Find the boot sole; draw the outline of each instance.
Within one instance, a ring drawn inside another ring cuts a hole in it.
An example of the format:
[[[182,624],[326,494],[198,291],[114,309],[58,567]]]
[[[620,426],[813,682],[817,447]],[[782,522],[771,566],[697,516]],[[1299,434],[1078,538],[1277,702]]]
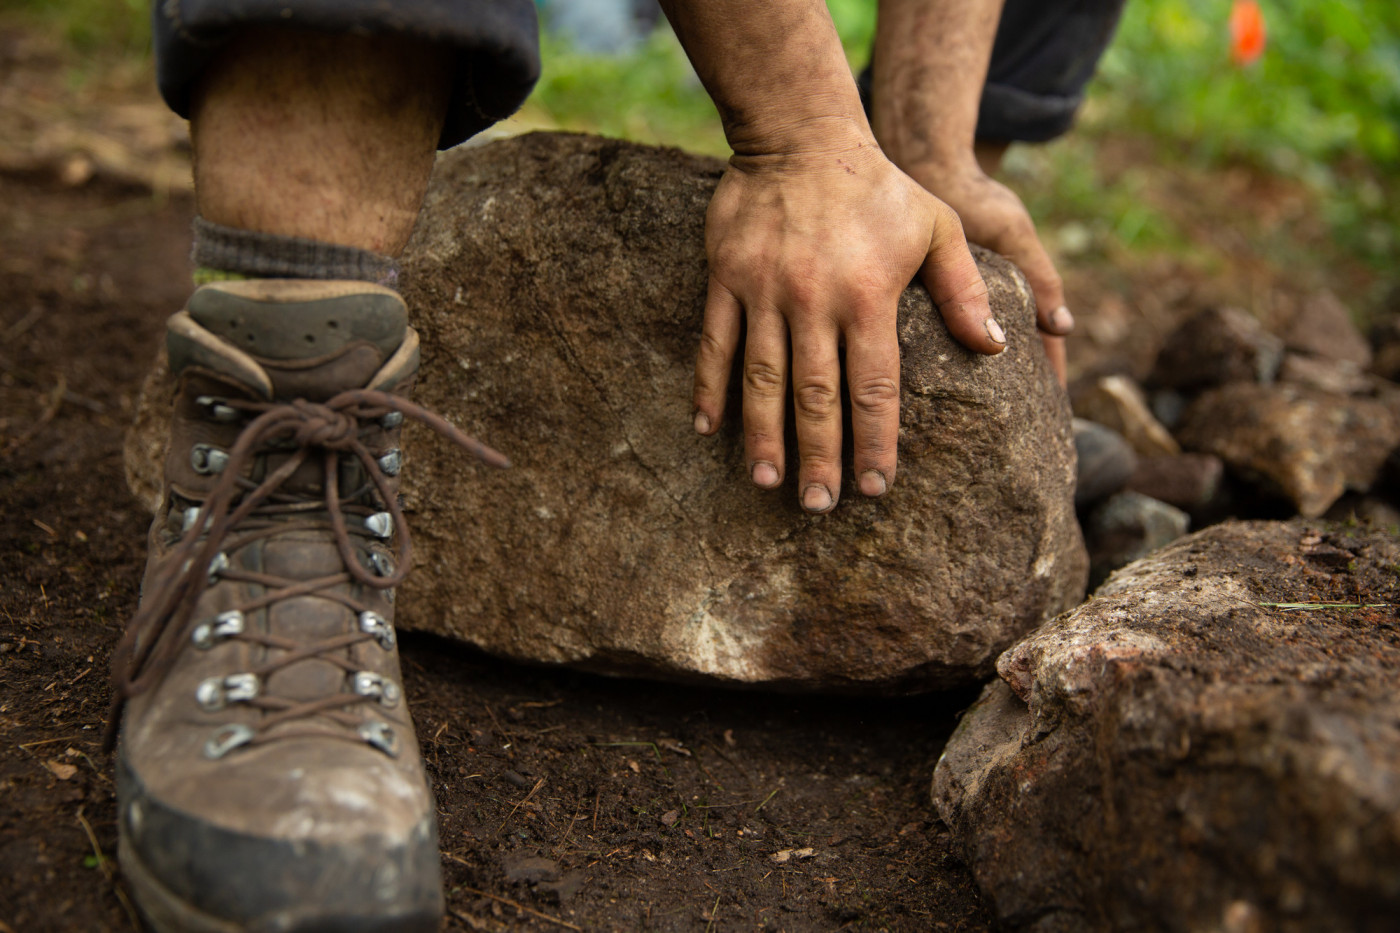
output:
[[[422,913],[392,917],[328,917],[324,915],[299,917],[285,913],[244,923],[213,916],[194,907],[166,888],[144,864],[123,836],[119,839],[118,856],[122,875],[143,918],[155,933],[334,933],[339,930],[357,933],[430,933],[439,929],[440,909],[430,916]]]

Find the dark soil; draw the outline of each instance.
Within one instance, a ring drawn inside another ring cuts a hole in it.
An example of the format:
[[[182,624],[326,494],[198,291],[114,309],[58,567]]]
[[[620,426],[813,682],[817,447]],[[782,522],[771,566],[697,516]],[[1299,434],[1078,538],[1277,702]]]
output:
[[[405,681],[439,802],[450,929],[715,930],[982,930],[989,926],[969,874],[956,857],[927,796],[932,767],[969,694],[883,702],[822,701],[713,692],[509,665],[444,641],[410,635],[404,639]],[[0,879],[0,931],[132,929],[136,922],[115,861],[116,825],[111,761],[99,749],[109,698],[108,655],[136,601],[148,516],[125,488],[121,439],[166,317],[187,295],[189,198],[154,199],[147,189],[96,179],[70,187],[56,173],[0,174],[0,472]]]

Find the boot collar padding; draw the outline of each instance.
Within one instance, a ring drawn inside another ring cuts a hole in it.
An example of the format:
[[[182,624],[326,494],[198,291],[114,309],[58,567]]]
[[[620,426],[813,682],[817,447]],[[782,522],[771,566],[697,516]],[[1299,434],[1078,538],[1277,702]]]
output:
[[[269,360],[296,360],[327,356],[361,340],[375,346],[383,360],[391,357],[404,341],[408,316],[402,299],[394,290],[364,282],[266,279],[215,283],[199,288],[186,305],[191,318],[211,333],[254,357]]]
[[[177,375],[194,365],[230,378],[256,392],[265,399],[271,400],[273,393],[272,381],[266,371],[246,353],[211,333],[193,320],[188,312],[181,311],[171,317],[167,324],[167,349],[171,374]]]

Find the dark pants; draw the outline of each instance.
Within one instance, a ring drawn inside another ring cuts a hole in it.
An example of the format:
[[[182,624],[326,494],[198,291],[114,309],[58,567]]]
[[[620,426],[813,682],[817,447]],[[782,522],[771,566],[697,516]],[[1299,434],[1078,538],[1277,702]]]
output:
[[[450,147],[513,113],[528,95],[539,75],[538,24],[533,0],[154,0],[153,23],[159,88],[168,105],[182,116],[188,116],[193,85],[222,40],[242,26],[280,26],[356,35],[395,35],[446,44],[457,50],[451,102],[439,146]]]
[[[247,25],[284,26],[361,35],[392,34],[448,44],[459,51],[452,98],[440,145],[452,146],[517,110],[539,75],[538,25],[533,0],[154,0],[154,33],[160,91],[169,105],[179,114],[188,116],[192,86],[218,44],[236,28]],[[1042,141],[1058,136],[1071,126],[1086,86],[1115,29],[1124,0],[1006,0],[982,100],[977,133],[979,139]],[[869,89],[868,71],[860,77],[864,93]]]

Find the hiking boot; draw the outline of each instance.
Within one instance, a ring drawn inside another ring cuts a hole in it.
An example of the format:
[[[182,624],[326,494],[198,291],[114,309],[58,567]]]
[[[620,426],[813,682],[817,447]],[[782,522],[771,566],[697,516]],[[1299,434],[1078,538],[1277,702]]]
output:
[[[403,695],[393,619],[394,590],[410,566],[407,532],[397,498],[400,428],[406,416],[422,421],[488,460],[496,456],[406,399],[418,365],[418,344],[397,293],[360,282],[263,280],[205,285],[167,324],[170,371],[177,382],[163,503],[152,527],[141,605],[114,658],[120,865],[137,904],[157,931],[326,931],[436,930],[443,910],[434,804]]]

